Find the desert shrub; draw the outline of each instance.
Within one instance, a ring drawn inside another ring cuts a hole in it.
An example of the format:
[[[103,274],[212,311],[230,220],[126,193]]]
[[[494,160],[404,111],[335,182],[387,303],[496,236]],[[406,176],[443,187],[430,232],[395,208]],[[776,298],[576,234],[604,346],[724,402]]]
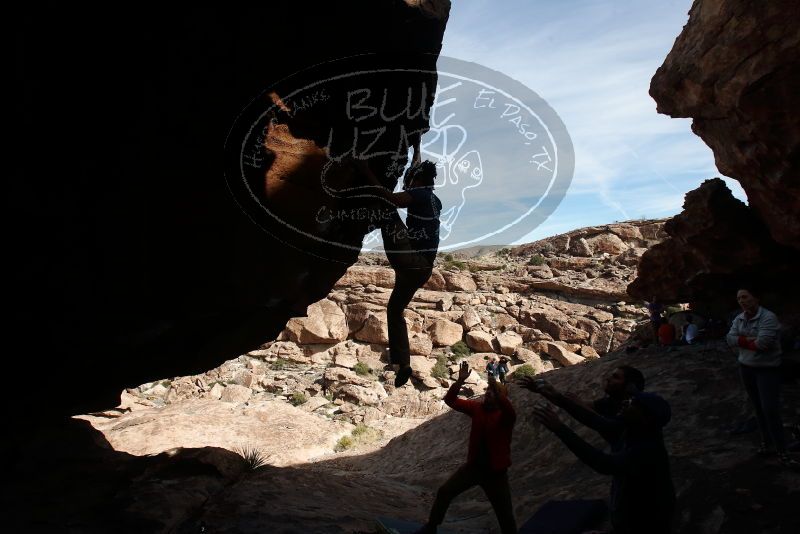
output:
[[[448,262],[452,262],[454,259],[453,255],[451,254],[447,254],[444,256],[444,260]]]
[[[278,357],[276,360],[270,363],[271,370],[283,370],[289,366],[290,361],[283,358]]]
[[[353,371],[357,374],[363,376],[371,374],[372,370],[368,365],[360,361],[353,367]]]
[[[261,450],[254,446],[248,445],[235,448],[234,451],[241,456],[245,463],[248,470],[252,471],[266,464],[269,457],[262,452]]]
[[[525,377],[531,377],[536,375],[535,371],[533,367],[529,364],[523,364],[514,371],[513,374],[514,378],[517,379]]]
[[[350,436],[345,436],[339,439],[334,449],[337,453],[351,448],[360,444],[369,443],[377,440],[383,437],[383,432],[377,429],[370,427],[363,423],[358,423],[351,432]]]
[[[507,248],[501,248],[498,252],[497,254],[501,256],[506,256],[510,255],[511,251],[511,249]]]
[[[450,348],[455,360],[471,355],[471,351],[467,345],[463,340],[460,340],[454,344]]]
[[[545,260],[544,258],[541,254],[532,255],[528,262],[528,265],[536,266],[540,266],[544,264]]]
[[[289,399],[289,402],[294,406],[298,406],[304,404],[308,400],[306,395],[302,392],[297,391],[293,393]]]
[[[353,439],[348,436],[342,436],[337,442],[334,448],[335,452],[341,452],[350,448],[353,447],[354,443]]]
[[[494,265],[492,264],[481,264],[477,265],[473,264],[469,264],[468,269],[470,272],[489,271],[494,271],[503,270],[504,266],[503,264]]]
[[[355,437],[361,436],[366,434],[372,429],[364,423],[358,423],[351,433],[352,436]]]
[[[456,260],[445,261],[444,268],[447,269],[453,269],[461,271],[462,270],[467,270],[467,264],[464,262]]]
[[[447,378],[449,375],[449,371],[447,367],[447,358],[443,355],[438,355],[436,363],[431,370],[431,376],[435,378],[440,379]]]

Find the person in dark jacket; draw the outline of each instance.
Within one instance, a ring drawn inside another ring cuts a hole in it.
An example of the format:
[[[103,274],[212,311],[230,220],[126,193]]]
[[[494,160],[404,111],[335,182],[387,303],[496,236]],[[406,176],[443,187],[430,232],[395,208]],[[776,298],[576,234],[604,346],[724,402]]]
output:
[[[506,387],[491,379],[482,402],[457,398],[459,392],[470,373],[468,362],[462,362],[457,380],[449,389],[444,399],[448,406],[471,417],[472,421],[467,460],[438,490],[427,522],[417,534],[434,533],[443,520],[451,501],[466,490],[479,484],[491,502],[503,534],[517,533],[506,469],[511,465],[510,448],[512,433],[516,420],[516,414],[507,396]]]
[[[555,434],[577,457],[597,472],[613,476],[610,497],[611,520],[615,534],[669,534],[675,503],[675,495],[671,475],[668,455],[663,441],[662,428],[670,421],[671,413],[669,404],[660,396],[649,393],[637,393],[630,398],[620,415],[624,429],[622,439],[618,450],[606,453],[587,443],[562,422],[549,405],[534,407],[535,418]]]
[[[610,445],[613,452],[621,449],[624,429],[621,413],[633,395],[645,390],[645,377],[639,370],[630,366],[624,365],[615,369],[605,380],[604,389],[605,396],[590,402],[585,401],[570,393],[563,393],[544,380],[533,377],[525,377],[518,381],[520,386],[541,395],[554,404],[563,409],[576,420],[598,432]]]
[[[506,375],[509,373],[508,360],[505,356],[502,356],[499,361],[496,368],[497,375],[501,384],[506,384]]]
[[[387,219],[380,227],[385,251],[390,264],[395,272],[395,284],[387,306],[387,322],[390,362],[398,367],[395,382],[395,387],[401,387],[408,381],[412,374],[408,333],[403,313],[416,291],[426,283],[431,275],[439,244],[440,215],[442,207],[441,201],[433,192],[437,172],[434,162],[426,161],[411,166],[404,177],[403,191],[392,192],[381,184],[366,162],[356,161],[357,167],[375,188],[376,193],[391,205]],[[398,214],[396,208],[407,208],[406,224]],[[419,148],[415,147],[416,160]]]
[[[498,364],[495,357],[492,355],[486,365],[485,369],[487,373],[487,380],[497,379],[498,369]]]

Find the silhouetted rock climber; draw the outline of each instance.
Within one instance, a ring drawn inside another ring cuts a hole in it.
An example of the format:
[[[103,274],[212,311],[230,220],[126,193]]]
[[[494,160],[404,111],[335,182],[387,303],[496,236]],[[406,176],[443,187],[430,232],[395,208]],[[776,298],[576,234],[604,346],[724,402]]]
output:
[[[525,377],[518,381],[519,385],[543,396],[557,406],[563,409],[578,421],[598,432],[611,446],[611,451],[617,451],[621,449],[624,426],[621,416],[622,411],[633,395],[642,392],[646,386],[644,376],[639,370],[629,366],[621,366],[613,371],[606,379],[604,387],[605,396],[590,403],[583,401],[573,394],[561,392],[544,380],[531,377]]]
[[[399,366],[395,380],[395,387],[403,386],[411,376],[409,339],[403,312],[417,290],[423,286],[430,277],[439,244],[439,218],[442,207],[441,200],[433,193],[436,170],[434,162],[427,161],[412,165],[405,175],[403,191],[394,193],[385,188],[377,179],[365,162],[361,161],[358,165],[370,182],[377,187],[378,194],[397,208],[407,208],[407,217],[405,225],[396,210],[392,209],[381,226],[384,249],[395,274],[395,284],[387,306],[387,319],[390,362]],[[418,160],[418,147],[414,146],[414,161]]]
[[[469,415],[472,419],[467,462],[458,469],[438,490],[427,523],[418,533],[434,533],[443,520],[451,501],[466,490],[478,484],[484,490],[492,505],[501,528],[501,533],[517,533],[506,469],[510,466],[510,445],[516,414],[507,396],[506,387],[491,379],[482,402],[457,398],[459,391],[471,372],[467,362],[462,362],[457,380],[449,389],[444,399],[447,405],[453,409]]]
[[[654,394],[641,392],[634,395],[625,404],[619,418],[623,426],[622,439],[617,450],[607,454],[587,443],[562,422],[549,405],[534,407],[535,418],[553,432],[579,459],[598,472],[613,476],[610,499],[611,520],[615,534],[665,534],[669,533],[675,502],[675,497],[669,465],[669,460],[663,440],[662,429],[670,420],[671,412],[669,405],[664,399]]]
[[[797,466],[798,462],[788,456],[781,414],[781,402],[780,398],[781,380],[780,370],[782,350],[779,340],[780,324],[775,314],[760,305],[756,294],[750,289],[740,289],[737,293],[737,300],[743,312],[734,319],[727,336],[727,343],[737,351],[742,382],[755,411],[762,440],[758,453],[766,456],[775,450],[783,464],[789,466]]]

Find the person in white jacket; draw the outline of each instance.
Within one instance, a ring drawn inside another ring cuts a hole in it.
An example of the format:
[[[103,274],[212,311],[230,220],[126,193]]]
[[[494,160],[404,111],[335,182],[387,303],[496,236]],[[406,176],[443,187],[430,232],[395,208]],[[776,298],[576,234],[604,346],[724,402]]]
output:
[[[756,415],[762,440],[758,453],[766,455],[776,451],[781,461],[786,464],[796,464],[788,455],[781,416],[781,405],[780,396],[781,376],[779,370],[781,362],[781,349],[779,337],[780,324],[775,314],[760,305],[756,295],[751,289],[740,289],[737,293],[737,300],[743,311],[734,319],[727,337],[728,344],[738,351],[738,359],[742,381]]]

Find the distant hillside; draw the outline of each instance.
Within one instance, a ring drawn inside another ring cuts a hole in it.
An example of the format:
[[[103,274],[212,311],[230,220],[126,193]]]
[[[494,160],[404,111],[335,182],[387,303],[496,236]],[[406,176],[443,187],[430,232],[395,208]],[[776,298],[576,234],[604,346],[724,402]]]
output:
[[[446,252],[458,256],[464,259],[472,259],[491,254],[504,248],[510,248],[510,245],[478,245]]]

